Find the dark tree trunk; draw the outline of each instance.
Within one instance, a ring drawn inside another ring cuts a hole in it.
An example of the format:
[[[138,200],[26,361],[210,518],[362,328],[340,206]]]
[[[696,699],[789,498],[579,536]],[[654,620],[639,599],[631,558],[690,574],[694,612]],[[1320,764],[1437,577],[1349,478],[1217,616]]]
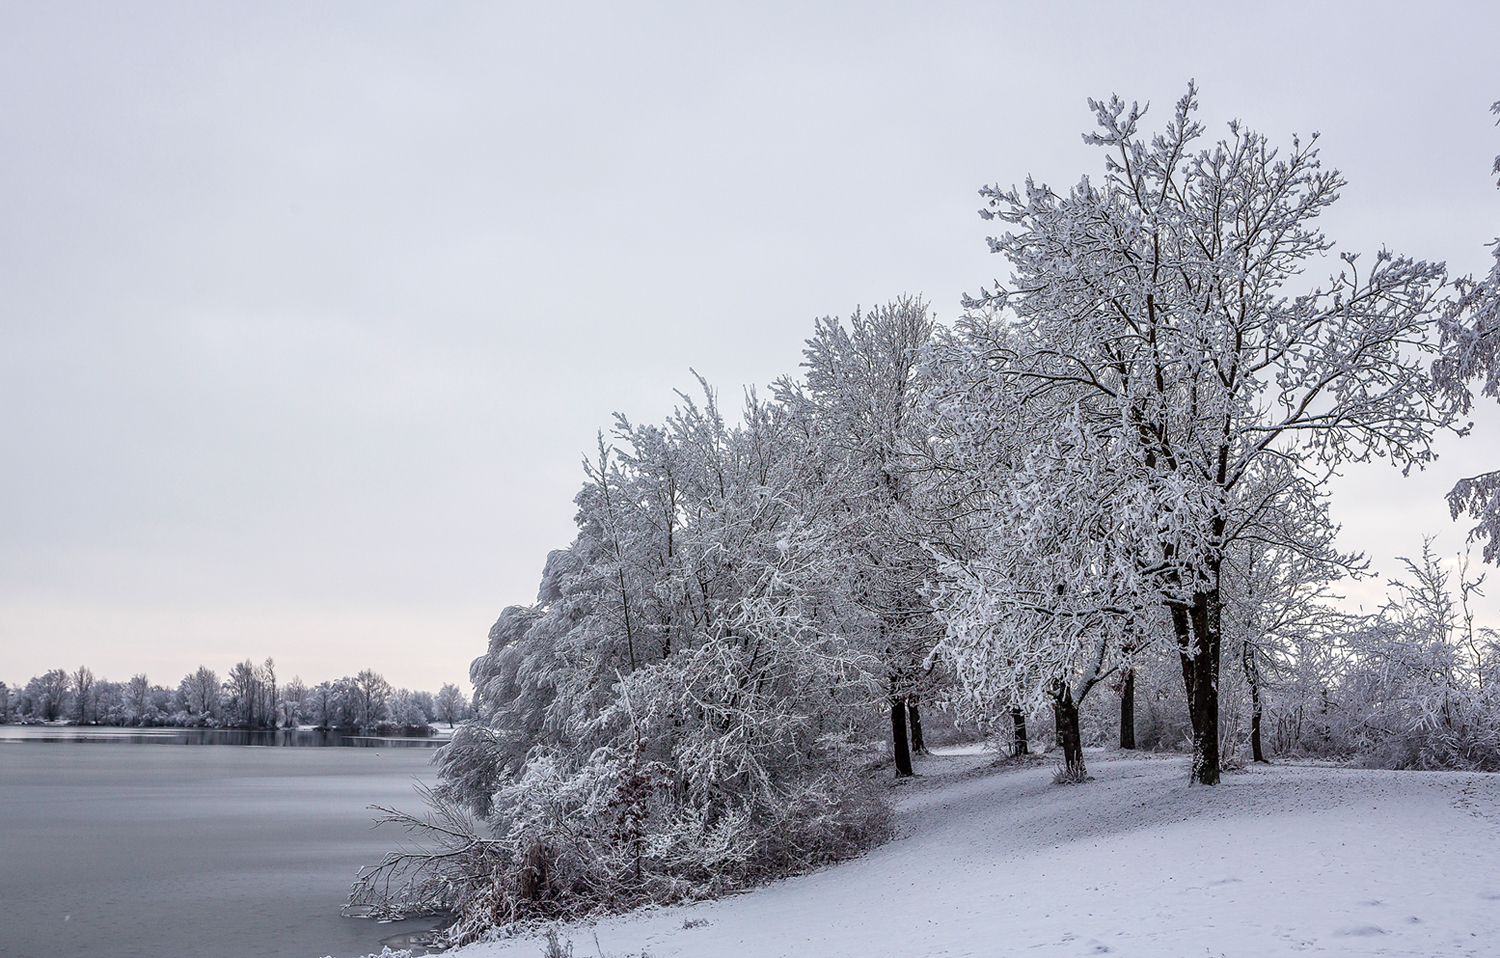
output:
[[[1198,714],[1194,707],[1194,675],[1191,652],[1193,645],[1192,626],[1188,606],[1173,603],[1170,608],[1174,631],[1177,642],[1189,711],[1189,715],[1195,738],[1198,721]]]
[[[1251,718],[1251,737],[1252,761],[1269,764],[1263,753],[1262,740],[1262,719],[1263,711],[1261,698],[1258,665],[1255,655],[1255,647],[1248,641],[1243,644],[1242,663],[1246,680],[1251,694],[1252,713]]]
[[[1054,697],[1054,714],[1058,740],[1063,752],[1065,767],[1069,776],[1079,781],[1084,779],[1086,772],[1082,749],[1078,709],[1072,697],[1071,689],[1064,683]]]
[[[1191,784],[1217,785],[1220,780],[1220,759],[1218,735],[1218,687],[1221,633],[1221,603],[1217,588],[1194,594],[1190,615],[1192,630],[1192,644],[1185,654],[1184,671],[1191,674],[1190,697],[1190,711],[1193,721],[1193,748]]]
[[[924,743],[918,702],[916,696],[910,696],[907,700],[907,707],[911,746],[912,754],[928,754]]]
[[[897,776],[912,776],[913,772],[908,744],[906,721],[906,704],[903,698],[893,696],[891,700],[891,718],[895,765]]]
[[[1132,750],[1136,749],[1136,742],[1134,724],[1135,678],[1133,669],[1127,669],[1125,675],[1121,692],[1120,713],[1120,748]]]
[[[1012,708],[1011,713],[1013,728],[1012,757],[1029,754],[1029,749],[1026,726],[1025,716],[1022,710],[1018,708]]]
[[[1258,691],[1252,689],[1252,705],[1251,734],[1250,738],[1252,750],[1252,760],[1256,762],[1270,764],[1264,755],[1262,741],[1262,714]]]

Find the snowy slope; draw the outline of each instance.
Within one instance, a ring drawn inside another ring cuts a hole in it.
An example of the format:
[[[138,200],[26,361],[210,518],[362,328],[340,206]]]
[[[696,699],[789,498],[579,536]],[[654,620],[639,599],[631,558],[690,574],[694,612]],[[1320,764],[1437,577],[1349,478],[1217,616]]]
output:
[[[1250,958],[1313,952],[1335,955],[1500,956],[1500,775],[1394,772],[1280,764],[1227,775],[1219,788],[1188,788],[1186,760],[1090,751],[1087,761],[1095,780],[1083,786],[1056,786],[1049,766],[991,769],[986,756],[960,751],[927,758],[917,781],[898,787],[900,831],[897,839],[854,861],[720,901],[637,913],[560,929],[577,957],[724,958],[881,958],[885,956],[1222,956]],[[538,957],[542,944],[535,938],[520,938],[452,951],[462,958]]]

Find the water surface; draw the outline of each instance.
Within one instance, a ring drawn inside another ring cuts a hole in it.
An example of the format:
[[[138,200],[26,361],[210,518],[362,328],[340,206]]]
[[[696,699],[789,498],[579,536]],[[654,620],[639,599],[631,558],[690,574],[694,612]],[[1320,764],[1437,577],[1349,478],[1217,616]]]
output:
[[[358,868],[375,862],[404,836],[387,826],[373,831],[370,804],[420,808],[413,781],[434,782],[430,748],[175,747],[130,742],[128,736],[178,730],[104,730],[34,729],[0,738],[0,956],[7,958],[314,958],[325,955],[347,958],[381,950],[381,941],[429,928],[431,920],[384,924],[340,917],[339,911]],[[109,741],[46,741],[49,732],[116,733]]]

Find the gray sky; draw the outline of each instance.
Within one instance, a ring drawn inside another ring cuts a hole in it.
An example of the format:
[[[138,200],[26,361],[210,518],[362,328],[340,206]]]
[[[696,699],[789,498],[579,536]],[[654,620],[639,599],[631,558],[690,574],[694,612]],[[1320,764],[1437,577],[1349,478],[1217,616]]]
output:
[[[1481,272],[1500,224],[1500,196],[1488,171],[1500,141],[1487,107],[1500,96],[1500,5],[1347,3],[755,4],[419,4],[0,4],[0,617],[0,678],[11,683],[55,666],[172,683],[193,667],[274,656],[282,674],[317,681],[373,666],[397,684],[430,689],[465,676],[501,608],[533,599],[545,553],[570,541],[580,461],[616,409],[645,422],[663,417],[696,368],[731,398],[795,368],[813,319],[919,291],[951,322],[961,297],[1006,272],[986,251],[977,188],[1036,177],[1061,186],[1100,169],[1098,151],[1082,145],[1089,96],[1150,100],[1158,122],[1193,77],[1213,134],[1235,115],[1280,141],[1321,131],[1324,159],[1351,181],[1324,227],[1344,250],[1394,250]],[[1448,553],[1463,542],[1440,498],[1457,476],[1496,467],[1500,410],[1487,405],[1476,438],[1448,443],[1440,466],[1406,482],[1384,465],[1351,473],[1334,504],[1347,547],[1366,550],[1384,572],[1432,531]]]

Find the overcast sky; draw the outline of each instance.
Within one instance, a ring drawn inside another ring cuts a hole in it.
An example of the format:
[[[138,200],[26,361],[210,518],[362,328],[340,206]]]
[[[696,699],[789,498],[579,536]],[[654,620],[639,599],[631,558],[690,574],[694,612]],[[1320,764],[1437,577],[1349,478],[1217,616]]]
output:
[[[1320,131],[1324,159],[1351,181],[1323,226],[1345,251],[1389,249],[1481,272],[1500,225],[1500,198],[1489,170],[1500,143],[1488,106],[1500,96],[1500,5],[1375,3],[777,4],[640,4],[0,3],[0,628],[0,679],[13,683],[58,666],[172,684],[191,668],[274,656],[281,674],[317,681],[373,666],[398,685],[427,688],[462,680],[502,607],[533,600],[546,551],[569,543],[581,460],[616,409],[644,422],[662,418],[697,369],[730,397],[795,369],[814,318],[919,292],[945,323],[958,315],[960,297],[1007,273],[986,251],[977,188],[1036,177],[1062,187],[1101,168],[1098,150],[1083,145],[1088,96],[1149,100],[1158,123],[1193,77],[1212,133],[1234,116],[1282,141]],[[1337,491],[1346,547],[1365,550],[1386,574],[1431,531],[1449,553],[1463,542],[1441,499],[1457,476],[1500,466],[1500,410],[1489,404],[1474,439],[1444,443],[1440,466],[1404,482],[1385,465],[1352,472]]]

